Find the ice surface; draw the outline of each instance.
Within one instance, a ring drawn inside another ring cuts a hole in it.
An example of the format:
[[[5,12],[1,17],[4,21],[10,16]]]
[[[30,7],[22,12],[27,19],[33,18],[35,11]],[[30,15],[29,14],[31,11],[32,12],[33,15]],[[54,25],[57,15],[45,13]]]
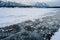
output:
[[[56,9],[50,9],[46,8],[48,9],[44,8],[0,8],[0,27],[2,27],[8,25],[19,23],[24,21],[29,20],[36,19],[42,17],[42,15],[46,16],[43,14],[49,14],[50,16],[50,12],[52,15],[55,11],[56,13]]]
[[[52,9],[48,8],[0,8],[0,27],[2,27],[13,24],[19,23],[27,20],[31,20],[40,18],[46,15],[48,16],[51,15],[55,14],[60,13],[60,11],[57,10],[60,10],[60,9],[58,9],[50,8]],[[58,31],[52,38],[51,40],[60,40],[60,37],[59,39],[60,35],[60,31]]]

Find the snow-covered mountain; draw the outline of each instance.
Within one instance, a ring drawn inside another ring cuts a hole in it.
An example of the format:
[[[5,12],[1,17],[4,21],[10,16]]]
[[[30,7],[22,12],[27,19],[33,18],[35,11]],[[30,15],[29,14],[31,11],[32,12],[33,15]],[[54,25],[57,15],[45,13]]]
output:
[[[0,7],[12,7],[10,6],[17,7],[22,7],[20,6],[26,7],[30,7],[28,6],[33,7],[46,7],[49,6],[45,3],[41,3],[39,2],[32,4],[28,5],[28,4],[19,3],[15,2],[7,1],[9,2],[1,1],[0,2]]]
[[[9,2],[0,1],[0,6],[4,7],[4,6],[8,7],[6,6],[23,6],[23,4],[14,2],[7,1]]]
[[[34,5],[37,7],[42,7],[40,8],[47,7],[49,6],[45,3],[42,3],[38,2]]]

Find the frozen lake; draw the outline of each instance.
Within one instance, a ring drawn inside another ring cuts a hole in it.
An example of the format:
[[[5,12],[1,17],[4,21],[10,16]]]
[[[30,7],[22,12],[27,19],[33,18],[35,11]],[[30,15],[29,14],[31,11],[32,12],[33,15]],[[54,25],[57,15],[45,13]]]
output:
[[[50,9],[46,8],[48,9],[44,8],[0,8],[0,27],[2,27],[8,25],[19,23],[24,21],[29,20],[36,19],[42,17],[42,15],[46,16],[44,15],[48,14],[50,15],[50,12],[52,14],[56,13],[57,9]]]
[[[60,11],[60,9],[48,8],[0,8],[0,27],[2,27],[13,24],[19,23],[27,20],[31,20],[40,18],[45,16],[52,15],[58,13],[60,13],[59,9]],[[60,29],[52,38],[51,40],[60,40],[59,38],[60,36]]]

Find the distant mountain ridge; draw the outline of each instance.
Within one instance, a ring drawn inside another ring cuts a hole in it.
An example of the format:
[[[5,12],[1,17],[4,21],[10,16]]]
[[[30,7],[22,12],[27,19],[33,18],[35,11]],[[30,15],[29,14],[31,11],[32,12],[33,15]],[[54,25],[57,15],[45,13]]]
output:
[[[23,4],[14,2],[7,1],[9,2],[0,1],[0,6],[4,7],[3,6],[9,7],[7,6],[23,6]]]
[[[8,1],[2,1],[0,0],[0,7],[22,7],[27,8],[25,7],[29,7],[33,8],[31,7],[40,8],[60,8],[60,6],[51,6],[46,3],[42,2],[44,3],[37,2],[33,4],[30,5],[21,3],[14,2]]]
[[[41,7],[41,8],[49,6],[45,3],[40,3],[38,2],[34,4],[29,5],[25,4],[19,3],[8,1],[9,2],[0,1],[0,7]]]

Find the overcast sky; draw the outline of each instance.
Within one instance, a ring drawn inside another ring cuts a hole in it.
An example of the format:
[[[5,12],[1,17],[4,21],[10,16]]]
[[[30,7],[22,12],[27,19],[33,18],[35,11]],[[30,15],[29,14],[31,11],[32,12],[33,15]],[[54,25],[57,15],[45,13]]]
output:
[[[60,6],[60,0],[7,0],[8,1],[13,1],[22,3],[27,4],[29,4],[39,2],[44,2],[50,5],[55,6],[55,5]],[[5,1],[6,1],[6,0],[5,0]]]

